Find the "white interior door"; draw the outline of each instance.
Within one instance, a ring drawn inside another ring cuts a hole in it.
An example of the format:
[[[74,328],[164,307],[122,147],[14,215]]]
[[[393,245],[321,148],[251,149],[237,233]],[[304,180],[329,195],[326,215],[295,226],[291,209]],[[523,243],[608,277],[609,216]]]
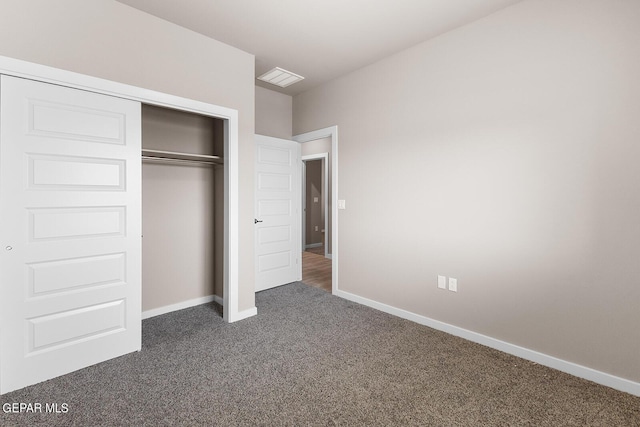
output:
[[[0,85],[0,393],[4,393],[141,349],[141,132],[139,103],[89,92],[2,75]]]
[[[258,135],[256,135],[256,183],[255,202],[256,290],[259,291],[300,280],[302,271],[301,260],[300,214],[301,198],[300,157],[300,145],[292,141]]]

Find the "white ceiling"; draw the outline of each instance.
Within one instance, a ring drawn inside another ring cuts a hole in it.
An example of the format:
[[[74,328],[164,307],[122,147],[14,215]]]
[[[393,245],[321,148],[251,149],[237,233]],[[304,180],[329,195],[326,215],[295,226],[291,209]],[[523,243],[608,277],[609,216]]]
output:
[[[276,66],[304,76],[305,80],[283,89],[261,82],[257,84],[286,94],[293,95],[372,63],[398,51],[488,15],[522,0],[178,0],[116,0],[120,2],[256,55],[256,77]]]

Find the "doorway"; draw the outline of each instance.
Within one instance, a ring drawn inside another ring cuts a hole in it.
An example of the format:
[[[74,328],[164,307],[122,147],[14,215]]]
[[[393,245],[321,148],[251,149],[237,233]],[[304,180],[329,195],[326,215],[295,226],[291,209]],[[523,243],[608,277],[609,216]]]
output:
[[[328,152],[302,156],[302,174],[303,178],[302,187],[302,281],[309,285],[331,292],[331,261],[329,251],[329,220],[330,212],[328,203],[329,199],[328,171],[329,159]],[[314,148],[310,145],[303,148],[309,151],[313,151],[319,149],[323,149],[322,145],[331,141],[319,141]]]
[[[302,246],[303,250],[329,258],[329,216],[330,212],[328,202],[329,198],[328,173],[328,153],[302,156],[302,175],[303,179],[302,186]]]
[[[304,237],[302,259],[302,282],[321,288],[334,294],[338,292],[338,277],[337,273],[338,263],[337,251],[338,247],[337,220],[337,154],[338,140],[337,127],[335,126],[294,136],[294,140],[301,143],[303,174],[307,169],[307,165],[312,169],[321,169],[321,184],[317,184],[317,174],[315,185],[307,185],[306,180],[303,184],[303,208],[302,229]],[[324,217],[316,218],[312,219],[309,210],[312,206],[321,212],[324,207]],[[314,194],[312,188],[315,186],[317,192]]]

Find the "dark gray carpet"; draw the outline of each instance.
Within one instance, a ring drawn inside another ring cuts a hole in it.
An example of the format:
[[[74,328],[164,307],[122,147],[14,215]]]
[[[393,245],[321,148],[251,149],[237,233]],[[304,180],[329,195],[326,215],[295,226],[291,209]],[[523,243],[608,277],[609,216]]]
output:
[[[68,403],[67,414],[0,414],[0,425],[155,426],[199,425],[294,426],[316,425],[383,426],[409,425],[422,426],[640,426],[640,398],[585,381],[431,329],[334,297],[324,291],[296,283],[257,294],[258,316],[235,324],[224,324],[215,305],[204,305],[143,321],[143,351],[132,354],[0,397],[0,403]]]

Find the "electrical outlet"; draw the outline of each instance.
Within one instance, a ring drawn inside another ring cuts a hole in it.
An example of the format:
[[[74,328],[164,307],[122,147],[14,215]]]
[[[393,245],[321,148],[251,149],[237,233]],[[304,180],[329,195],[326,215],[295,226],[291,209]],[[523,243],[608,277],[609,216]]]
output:
[[[438,288],[443,289],[447,289],[446,280],[448,279],[444,276],[438,275],[437,278]]]
[[[457,287],[457,279],[453,278],[449,278],[449,282],[448,286],[450,291],[457,292],[458,288]]]
[[[319,230],[318,231],[318,226],[315,226],[315,231],[318,232]]]

